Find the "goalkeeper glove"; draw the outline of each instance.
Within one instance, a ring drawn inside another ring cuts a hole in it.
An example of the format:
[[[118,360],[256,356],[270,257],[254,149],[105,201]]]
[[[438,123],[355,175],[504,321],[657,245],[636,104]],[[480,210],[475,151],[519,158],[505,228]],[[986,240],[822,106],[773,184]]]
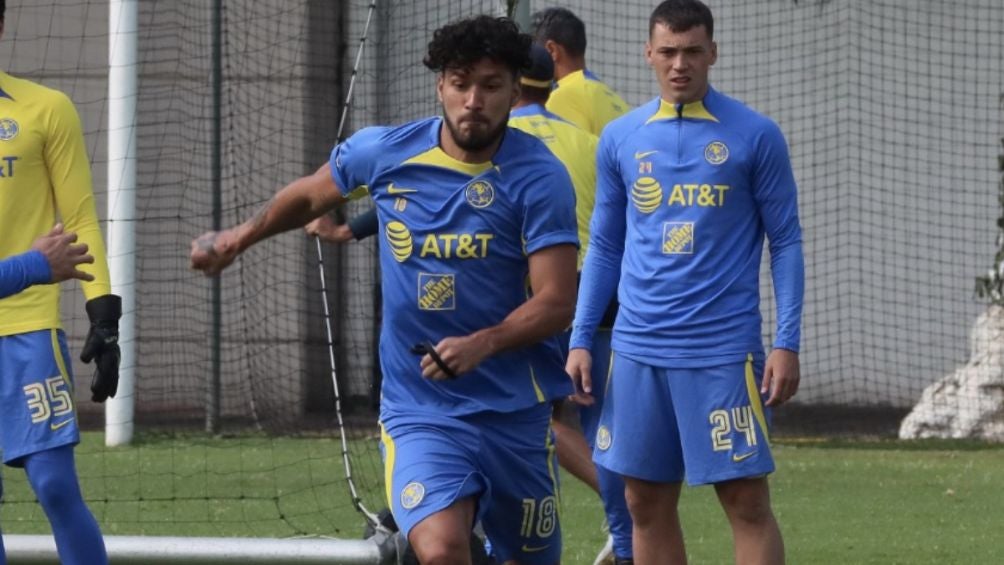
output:
[[[118,322],[121,315],[121,297],[114,295],[106,295],[89,300],[85,306],[91,325],[80,356],[81,360],[86,363],[95,360],[95,371],[91,381],[92,401],[101,403],[110,397],[114,397],[118,387],[120,352],[118,341]]]

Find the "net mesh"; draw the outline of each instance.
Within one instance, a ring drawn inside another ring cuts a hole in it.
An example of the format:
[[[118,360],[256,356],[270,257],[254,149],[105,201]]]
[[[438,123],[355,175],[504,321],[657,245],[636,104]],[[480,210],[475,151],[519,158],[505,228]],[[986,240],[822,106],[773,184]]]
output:
[[[985,305],[973,297],[973,281],[993,259],[1004,85],[1004,7],[998,0],[908,1],[739,0],[713,3],[720,57],[712,72],[713,86],[774,118],[787,136],[799,186],[807,265],[801,392],[780,428],[792,434],[852,429],[861,434],[886,434],[928,385],[967,361],[969,328]],[[321,312],[315,246],[300,231],[284,234],[250,249],[222,278],[220,435],[203,434],[212,368],[213,333],[210,282],[187,269],[189,241],[212,226],[212,3],[191,0],[140,2],[137,219],[137,445],[109,452],[87,442],[77,451],[89,503],[108,533],[231,535],[357,534],[362,522],[353,512],[335,436],[331,374]],[[283,183],[317,169],[336,140],[338,118],[370,3],[227,1],[223,3],[222,210],[223,226],[250,217]],[[9,72],[65,91],[79,107],[92,160],[100,217],[106,217],[108,3],[97,0],[9,1],[1,59]],[[369,509],[384,506],[372,385],[378,377],[375,340],[380,310],[374,241],[324,249],[334,320],[337,373],[351,435],[350,454],[361,496]],[[432,30],[457,17],[500,10],[500,2],[488,0],[418,2],[379,0],[361,66],[346,133],[370,124],[399,123],[438,112],[431,74],[420,64]],[[657,96],[656,83],[643,57],[650,0],[563,2],[584,19],[589,39],[587,65],[633,105]],[[4,516],[16,510],[23,519],[4,523],[6,533],[44,531],[45,521],[18,473],[5,479]],[[78,352],[87,328],[80,290],[69,284],[62,300],[71,350]],[[78,407],[85,427],[97,429],[101,414],[79,386]],[[763,288],[766,342],[774,325],[771,287],[765,270]],[[861,406],[884,415],[880,420],[861,419]],[[77,364],[74,371],[83,384],[91,368]],[[369,205],[359,202],[344,213],[351,216]],[[558,4],[533,0],[533,10]]]

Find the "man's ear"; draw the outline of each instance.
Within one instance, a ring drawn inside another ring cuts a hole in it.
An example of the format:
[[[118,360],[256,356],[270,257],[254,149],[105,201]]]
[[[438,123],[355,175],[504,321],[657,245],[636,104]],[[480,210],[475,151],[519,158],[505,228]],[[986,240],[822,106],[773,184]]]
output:
[[[546,40],[543,45],[550,55],[553,62],[556,63],[564,57],[563,48],[553,40]]]

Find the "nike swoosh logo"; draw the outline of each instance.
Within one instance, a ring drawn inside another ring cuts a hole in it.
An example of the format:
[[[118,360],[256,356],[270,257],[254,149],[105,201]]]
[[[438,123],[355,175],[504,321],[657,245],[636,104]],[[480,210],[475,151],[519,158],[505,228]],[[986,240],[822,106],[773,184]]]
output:
[[[551,544],[540,546],[531,546],[524,544],[521,548],[523,552],[528,553],[533,553],[543,551],[549,548]]]
[[[747,453],[741,454],[732,454],[732,461],[737,463],[749,458],[755,455],[758,451],[752,451]]]
[[[417,189],[395,187],[392,181],[388,186],[387,190],[389,194],[400,194],[413,193],[417,192]]]
[[[58,423],[50,423],[50,430],[55,431],[65,426],[75,419],[71,418]]]
[[[645,151],[637,152],[633,155],[635,159],[640,159],[644,158],[648,156],[660,152],[657,150],[652,150],[650,151]]]

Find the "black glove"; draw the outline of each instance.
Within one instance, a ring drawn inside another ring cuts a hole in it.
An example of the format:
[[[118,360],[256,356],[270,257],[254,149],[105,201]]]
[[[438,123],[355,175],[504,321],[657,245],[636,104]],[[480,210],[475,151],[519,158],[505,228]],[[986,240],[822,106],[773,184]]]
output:
[[[81,360],[87,364],[94,358],[96,367],[91,383],[92,401],[101,403],[110,397],[114,397],[117,390],[119,375],[120,350],[118,344],[118,322],[121,315],[121,297],[114,295],[106,295],[89,300],[85,306],[91,325],[80,356]]]

